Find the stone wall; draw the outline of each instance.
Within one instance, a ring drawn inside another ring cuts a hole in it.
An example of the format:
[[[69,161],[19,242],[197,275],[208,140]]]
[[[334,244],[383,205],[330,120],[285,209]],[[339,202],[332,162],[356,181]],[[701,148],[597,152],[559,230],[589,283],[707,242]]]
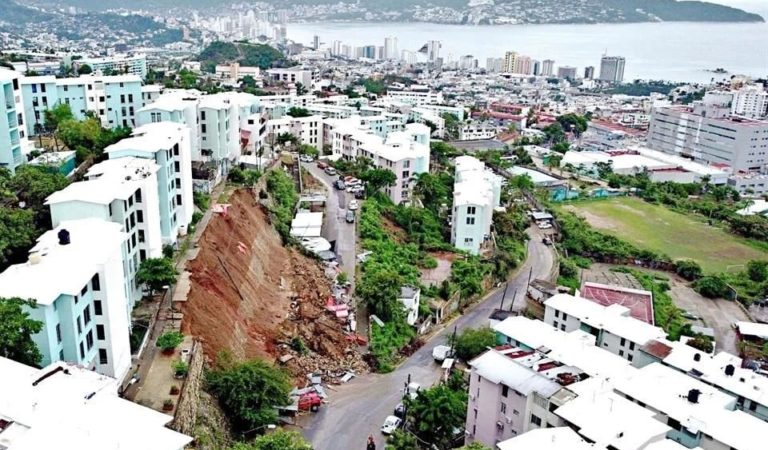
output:
[[[197,412],[199,404],[199,394],[203,379],[204,355],[201,343],[196,340],[193,344],[189,364],[189,371],[182,387],[173,421],[169,427],[183,434],[192,435],[195,427]]]

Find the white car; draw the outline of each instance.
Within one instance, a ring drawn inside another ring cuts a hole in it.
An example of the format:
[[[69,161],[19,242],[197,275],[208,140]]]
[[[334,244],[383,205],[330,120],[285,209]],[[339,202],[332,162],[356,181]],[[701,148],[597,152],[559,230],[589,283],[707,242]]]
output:
[[[401,419],[393,415],[389,415],[386,419],[384,423],[381,428],[381,432],[386,435],[391,435],[394,431],[398,429],[401,423]]]
[[[356,200],[351,200],[348,205],[348,209],[352,211],[357,210],[359,207],[359,202]]]

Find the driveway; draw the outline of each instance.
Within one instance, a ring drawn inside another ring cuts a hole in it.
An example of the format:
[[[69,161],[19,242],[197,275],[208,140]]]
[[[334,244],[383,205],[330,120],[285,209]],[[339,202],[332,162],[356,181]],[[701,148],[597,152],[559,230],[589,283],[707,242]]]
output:
[[[439,381],[442,371],[432,358],[432,351],[435,346],[445,344],[455,325],[459,329],[487,325],[490,313],[500,305],[504,290],[503,286],[492,291],[481,301],[431,339],[394,371],[388,374],[366,374],[343,385],[333,388],[329,394],[329,402],[303,428],[304,436],[311,441],[315,450],[360,450],[365,448],[367,437],[373,434],[379,450],[385,448],[385,438],[378,430],[387,416],[392,414],[395,406],[400,402],[403,388],[409,377],[423,387],[428,387]],[[517,299],[514,303],[514,309],[518,311],[525,309],[524,298],[529,277],[533,279],[547,277],[553,265],[554,257],[551,249],[543,244],[538,230],[529,229],[531,239],[528,244],[528,258],[522,267],[510,278],[505,307],[510,305],[511,297],[517,288]]]

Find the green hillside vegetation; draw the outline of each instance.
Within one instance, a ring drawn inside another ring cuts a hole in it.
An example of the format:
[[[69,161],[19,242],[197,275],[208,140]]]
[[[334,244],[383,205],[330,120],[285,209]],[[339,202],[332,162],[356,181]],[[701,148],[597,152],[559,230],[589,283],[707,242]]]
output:
[[[236,62],[243,66],[256,66],[262,69],[266,69],[279,65],[285,65],[286,61],[284,55],[278,50],[268,45],[239,42],[234,43],[217,41],[212,43],[200,53],[199,58],[203,71],[214,73],[216,64],[224,64]]]

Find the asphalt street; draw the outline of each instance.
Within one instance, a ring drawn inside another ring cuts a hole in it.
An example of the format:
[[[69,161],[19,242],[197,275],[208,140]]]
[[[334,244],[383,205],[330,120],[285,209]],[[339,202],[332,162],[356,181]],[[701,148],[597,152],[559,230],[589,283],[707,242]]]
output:
[[[439,381],[442,371],[432,358],[432,350],[435,346],[445,344],[455,325],[459,330],[487,325],[490,313],[500,306],[504,290],[504,285],[496,289],[433,337],[394,371],[388,374],[365,374],[329,391],[329,402],[303,428],[304,436],[311,441],[315,450],[364,450],[368,435],[374,435],[378,449],[384,449],[385,438],[379,430],[386,417],[392,413],[402,396],[404,385],[409,376],[423,387],[428,387]],[[525,293],[529,279],[546,278],[553,266],[554,255],[551,249],[542,243],[542,236],[536,228],[529,229],[528,257],[524,265],[510,278],[505,303],[505,309],[509,308],[513,294],[517,289],[517,298],[512,307],[518,311],[525,308]]]

